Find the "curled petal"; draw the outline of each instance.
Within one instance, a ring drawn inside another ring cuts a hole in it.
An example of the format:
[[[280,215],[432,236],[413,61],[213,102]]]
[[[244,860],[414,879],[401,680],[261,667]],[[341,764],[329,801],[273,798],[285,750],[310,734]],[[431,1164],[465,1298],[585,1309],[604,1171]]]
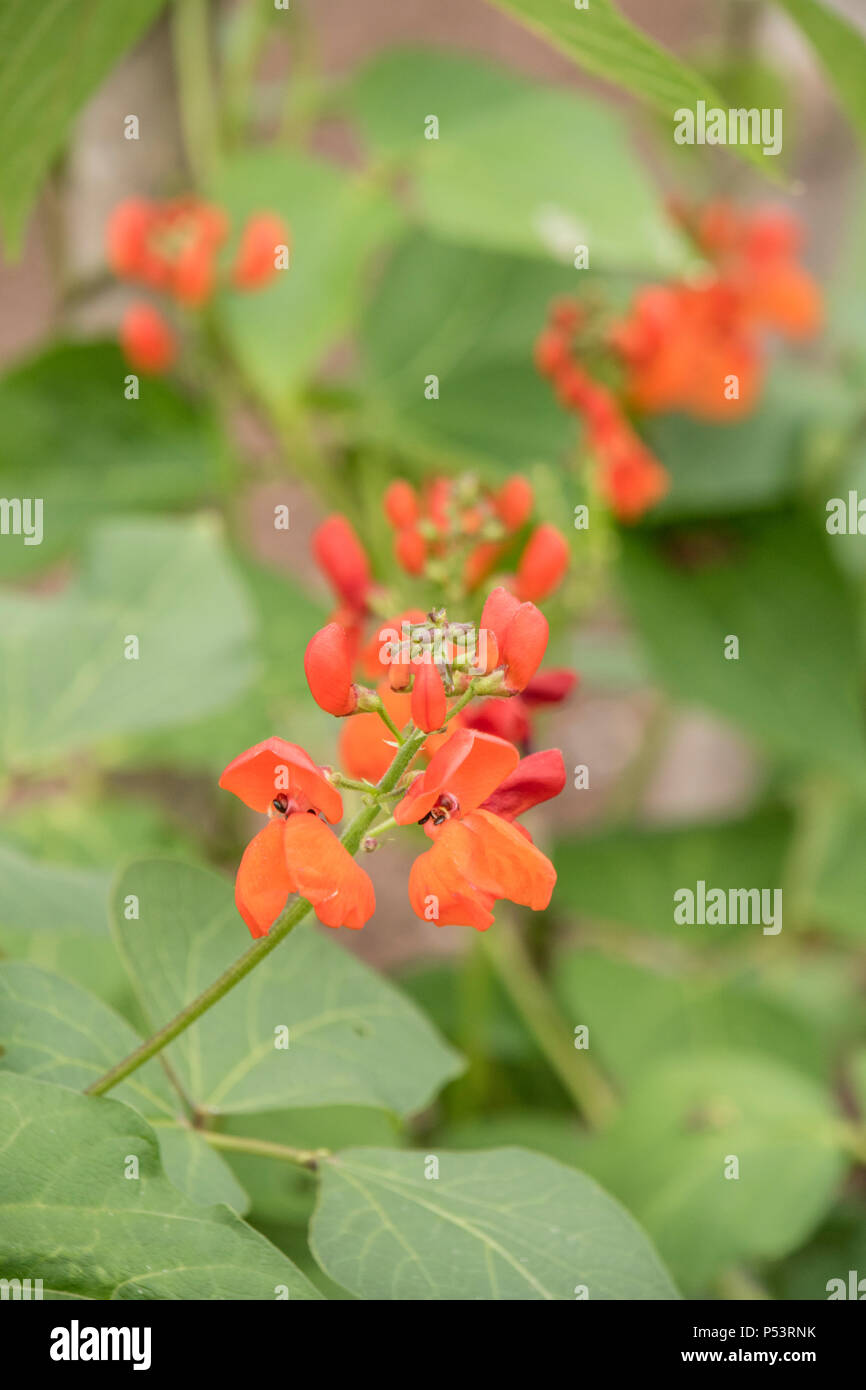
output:
[[[396,806],[393,814],[400,825],[420,821],[434,807],[443,793],[448,793],[457,801],[460,815],[465,815],[483,802],[519,763],[518,750],[503,739],[473,730],[462,728],[457,730],[434,755],[423,774],[415,779],[406,795]]]
[[[359,930],[375,912],[375,894],[371,880],[328,827],[317,816],[297,814],[289,817],[284,824],[284,859],[291,889],[313,905],[316,915],[323,924],[335,928],[343,926]]]
[[[565,786],[566,774],[563,756],[559,749],[551,749],[530,754],[522,759],[515,770],[507,777],[484,803],[481,809],[511,821],[536,805],[558,796]]]
[[[424,662],[416,671],[411,698],[411,712],[413,721],[417,727],[427,733],[440,729],[446,720],[447,704],[442,678],[435,664]]]
[[[283,795],[301,810],[312,809],[321,813],[333,824],[342,816],[342,801],[339,793],[305,751],[297,745],[272,737],[242,753],[227,766],[219,780],[220,787],[230,791],[252,809],[263,813],[267,812],[276,797]]]
[[[337,717],[351,714],[357,704],[357,692],[352,679],[352,642],[348,630],[337,622],[331,622],[314,634],[307,646],[304,659],[305,672],[310,690],[316,703],[327,712]]]
[[[285,821],[273,818],[249,843],[241,859],[235,882],[235,901],[241,916],[254,937],[265,936],[284,908],[291,889],[291,879],[285,863],[284,839]]]
[[[510,623],[520,606],[520,601],[504,587],[500,586],[492,591],[485,602],[480,621],[480,627],[489,629],[495,634],[500,651],[502,650],[505,634]]]
[[[522,691],[535,674],[545,654],[549,633],[549,625],[543,613],[532,602],[524,602],[519,607],[508,625],[504,639],[500,641],[500,654],[506,668],[505,677],[507,686],[514,691]]]
[[[535,675],[522,692],[523,699],[529,707],[561,703],[571,692],[579,681],[578,673],[566,668],[552,668]]]

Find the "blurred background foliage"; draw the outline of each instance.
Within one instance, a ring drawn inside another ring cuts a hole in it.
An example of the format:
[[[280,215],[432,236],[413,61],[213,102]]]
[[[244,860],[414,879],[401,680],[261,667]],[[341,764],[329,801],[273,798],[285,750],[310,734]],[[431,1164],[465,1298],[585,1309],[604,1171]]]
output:
[[[273,961],[263,1018],[310,1012],[329,983],[392,1014],[376,1053],[337,1080],[301,1048],[291,1092],[259,1071],[225,1091],[244,1039],[230,999],[193,1033],[207,1073],[177,1045],[172,1064],[199,1103],[222,1111],[221,1132],[301,1146],[347,1148],[397,1184],[402,1150],[527,1148],[595,1178],[644,1227],[682,1293],[718,1297],[826,1298],[826,1281],[866,1267],[866,934],[863,536],[827,537],[825,503],[864,483],[865,288],[858,139],[866,132],[866,41],[854,15],[816,0],[628,5],[629,19],[604,0],[573,22],[553,0],[427,5],[295,0],[288,13],[262,1],[137,0],[55,8],[36,45],[24,0],[1,17],[0,202],[8,249],[0,390],[0,491],[46,499],[43,545],[0,544],[0,973],[15,1007],[4,1023],[4,1067],[75,1087],[126,1052],[125,1038],[168,1017],[168,978],[181,1005],[246,943],[225,887],[248,833],[243,813],[216,790],[216,774],[240,749],[277,732],[332,763],[335,727],[308,699],[300,658],[330,602],[309,558],[309,534],[327,510],[349,515],[383,580],[393,566],[380,497],[391,478],[471,471],[492,484],[519,470],[533,482],[537,514],[571,536],[572,573],[550,608],[553,657],[581,671],[579,694],[535,733],[591,777],[547,808],[539,830],[560,871],[550,912],[530,920],[505,914],[485,939],[416,921],[404,896],[407,859],[397,843],[370,859],[381,907],[360,940],[293,939]],[[670,193],[788,202],[804,221],[828,307],[825,333],[809,352],[776,354],[756,412],[728,426],[663,415],[645,435],[674,480],[669,496],[634,529],[619,528],[594,507],[589,530],[573,529],[574,507],[586,499],[573,425],[533,367],[532,349],[551,300],[563,292],[625,305],[637,285],[688,271],[691,253],[665,210]],[[292,270],[261,295],[224,294],[178,370],[126,401],[115,328],[125,297],[103,265],[103,224],[122,195],[168,195],[192,187],[226,207],[235,226],[254,208],[278,211],[292,228]],[[327,1185],[308,1246],[316,1179],[273,1158],[211,1151],[177,1125],[156,1081],[142,1113],[158,1118],[167,1177],[192,1201],[228,1201],[333,1297],[382,1297],[382,1271],[357,1266],[336,1238],[346,1198]],[[675,147],[669,135],[672,108],[718,95],[719,104],[783,106],[786,144],[771,179],[752,152]],[[674,926],[672,893],[697,883],[784,889],[784,929]],[[144,934],[109,912],[118,874],[147,879],[157,900]],[[610,1274],[609,1296],[627,1297],[647,1255],[633,1251]],[[98,1055],[55,1031],[61,1018],[106,1041]],[[32,1019],[64,1062],[33,1060]],[[142,661],[117,659],[125,633],[139,635]],[[493,1158],[484,1178],[493,1192],[511,1180]],[[590,245],[591,269],[571,269],[574,243]],[[273,532],[273,505],[290,505],[290,531]],[[129,110],[141,116],[140,142],[121,138]],[[739,1156],[741,1181],[721,1179],[727,1154]],[[212,919],[215,935],[203,960],[195,938]],[[729,633],[740,637],[739,662],[721,659]],[[427,114],[438,115],[441,139],[422,138]],[[426,374],[439,375],[439,400],[424,399]],[[589,1026],[589,1053],[572,1046],[577,1026]],[[563,1196],[573,1218],[590,1189]]]

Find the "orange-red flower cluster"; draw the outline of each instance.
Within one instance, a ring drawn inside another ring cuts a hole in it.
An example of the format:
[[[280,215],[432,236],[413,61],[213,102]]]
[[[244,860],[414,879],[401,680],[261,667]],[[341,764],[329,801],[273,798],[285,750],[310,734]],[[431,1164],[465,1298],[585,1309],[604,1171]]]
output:
[[[637,409],[649,412],[681,410],[707,420],[721,420],[753,410],[761,389],[765,365],[763,333],[770,329],[795,340],[810,337],[820,328],[822,309],[819,288],[797,260],[802,237],[798,222],[787,213],[773,209],[744,213],[723,202],[715,202],[699,210],[679,209],[677,214],[711,267],[693,281],[646,287],[637,294],[627,317],[613,328],[610,338],[626,369],[626,398]]]
[[[167,200],[132,198],[120,203],[113,211],[106,232],[108,262],[117,276],[160,293],[191,309],[202,308],[222,282],[227,282],[240,290],[255,290],[267,284],[276,273],[279,248],[288,248],[289,232],[281,218],[269,212],[251,215],[241,232],[232,264],[222,278],[218,259],[229,234],[229,219],[222,209],[191,195]],[[167,319],[153,306],[142,301],[128,308],[121,326],[121,344],[130,364],[138,370],[154,373],[166,370],[177,357],[177,339]]]
[[[460,564],[465,591],[471,592],[481,585],[513,549],[513,540],[531,520],[534,504],[533,490],[527,479],[515,474],[496,490],[483,487],[474,477],[435,477],[418,489],[402,478],[391,482],[384,496],[385,515],[395,532],[394,553],[403,570],[412,576],[440,574],[444,565]],[[567,539],[551,524],[543,523],[533,528],[520,552],[513,584],[522,599],[539,601],[549,596],[560,585],[570,563]]]
[[[553,306],[548,324],[536,343],[535,358],[537,369],[551,380],[560,404],[581,416],[596,465],[596,485],[601,495],[619,519],[628,522],[636,520],[666,493],[669,483],[666,471],[637,435],[613,392],[591,376],[578,360],[577,347],[583,320],[580,306],[570,301],[560,301]]]
[[[377,715],[359,708],[355,671],[372,683],[392,722],[401,727],[411,716],[418,727],[436,734],[445,696],[428,661],[413,662],[403,649],[399,659],[388,655],[389,635],[414,627],[414,645],[432,640],[431,620],[420,609],[406,609],[385,622],[373,619],[372,608],[385,609],[383,592],[375,587],[367,554],[350,521],[340,514],[330,515],[314,533],[312,547],[315,558],[339,602],[330,622],[309,645],[305,660],[308,680],[319,705],[334,715],[357,713],[343,728],[340,740],[341,759],[351,775],[378,780],[391,760],[386,731]],[[575,686],[577,675],[569,670],[551,670],[515,678],[514,671],[534,660],[535,642],[520,639],[522,625],[532,626],[545,647],[548,627],[533,601],[548,594],[560,583],[569,560],[566,539],[552,526],[543,522],[533,529],[517,563],[517,573],[506,577],[509,588],[497,587],[497,612],[506,604],[511,617],[523,606],[508,640],[488,601],[478,630],[484,634],[486,666],[473,668],[473,675],[491,671],[500,663],[508,673],[508,691],[514,699],[482,699],[457,716],[461,724],[504,736],[522,746],[529,742],[532,713],[540,707],[562,702]],[[505,517],[528,519],[533,499],[526,480],[515,476],[496,493],[496,502]],[[419,499],[412,486],[400,480],[386,492],[386,513],[392,521],[409,518]],[[451,532],[439,538],[439,563],[449,565],[460,540]],[[464,630],[444,635],[460,649],[466,635]],[[441,500],[445,488],[434,489]]]
[[[664,469],[643,444],[625,415],[626,409],[646,413],[681,411],[709,421],[731,420],[752,410],[759,395],[765,370],[764,335],[771,330],[793,339],[809,338],[820,328],[822,313],[820,290],[798,260],[803,233],[795,217],[773,208],[743,213],[722,200],[697,209],[678,205],[673,212],[707,262],[705,270],[693,278],[641,288],[626,315],[599,333],[595,324],[589,327],[578,304],[568,301],[555,305],[535,348],[538,371],[551,379],[562,405],[582,416],[597,464],[599,489],[620,520],[634,521],[662,497],[669,483]],[[589,358],[606,378],[617,374],[621,384],[614,390],[593,378],[582,363]]]

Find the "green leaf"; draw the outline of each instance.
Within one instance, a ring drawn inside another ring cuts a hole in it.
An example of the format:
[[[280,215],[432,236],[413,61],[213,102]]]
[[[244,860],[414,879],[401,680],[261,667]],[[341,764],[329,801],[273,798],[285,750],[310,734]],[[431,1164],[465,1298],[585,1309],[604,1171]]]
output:
[[[710,1052],[686,1058],[668,1059],[642,1078],[614,1125],[582,1153],[583,1164],[625,1203],[646,1228],[674,1273],[688,1291],[701,1291],[725,1266],[749,1259],[781,1257],[804,1241],[829,1208],[846,1167],[839,1147],[841,1126],[826,1098],[811,1081],[773,1061],[745,1054]],[[725,1177],[734,1159],[738,1161],[739,1177]]]
[[[75,980],[103,998],[119,1003],[127,990],[126,979],[109,935],[108,902],[111,875],[105,871],[41,862],[19,852],[18,848],[0,843],[0,953],[22,958]]]
[[[0,1270],[5,1277],[40,1277],[50,1289],[82,1297],[118,1300],[184,1299],[275,1299],[284,1288],[292,1299],[315,1299],[318,1294],[295,1266],[226,1206],[201,1207],[180,1193],[164,1175],[156,1133],[136,1111],[116,1100],[77,1095],[66,1088],[9,1073],[0,1074],[0,1132],[7,1136],[0,1159]],[[138,1178],[128,1176],[131,1156],[138,1160]]]
[[[13,251],[19,247],[24,223],[50,165],[61,148],[74,116],[121,56],[142,36],[163,7],[164,0],[126,0],[119,9],[114,0],[88,0],[82,4],[69,4],[67,0],[45,0],[36,13],[28,0],[6,0],[0,22],[0,205],[7,244]]]
[[[241,154],[227,163],[212,191],[216,200],[226,207],[237,230],[251,213],[270,211],[281,214],[290,229],[291,265],[262,291],[219,295],[214,310],[244,371],[280,419],[291,415],[292,399],[305,386],[328,349],[355,322],[369,256],[393,236],[402,219],[394,204],[369,182],[325,162],[281,149]]]
[[[574,436],[573,421],[559,406],[532,364],[533,343],[543,325],[550,300],[573,286],[573,275],[544,263],[461,248],[415,234],[399,245],[361,321],[365,426],[371,437],[407,446],[440,462],[443,452],[457,462],[479,464],[495,474],[526,466],[537,458],[563,455]],[[425,378],[434,373],[439,379],[439,399],[425,399]]]
[[[538,35],[550,42],[580,67],[623,88],[656,108],[671,119],[671,140],[675,110],[682,107],[693,107],[700,99],[710,106],[727,106],[702,75],[690,69],[632,25],[609,0],[590,0],[586,8],[578,9],[564,0],[492,0],[493,4],[508,13]],[[752,146],[733,146],[737,153],[773,177],[772,162]]]
[[[633,269],[664,274],[682,266],[685,250],[629,143],[620,118],[608,108],[568,90],[541,86],[503,69],[459,54],[402,49],[377,57],[352,83],[348,101],[372,156],[410,173],[412,217],[439,237],[500,251],[552,258],[572,268],[577,246],[587,246],[593,269]],[[433,112],[438,120],[438,139],[425,139],[425,122]]]
[[[209,517],[186,521],[144,520],[104,523],[94,529],[83,574],[57,597],[0,594],[0,661],[7,674],[0,691],[0,763],[14,769],[36,766],[119,733],[182,723],[227,704],[250,680],[253,670],[250,641],[253,625],[248,602],[226,560],[217,524]],[[139,659],[124,659],[127,637],[138,638]]]
[[[302,923],[268,962],[242,982],[167,1049],[184,1088],[200,1107],[217,1113],[349,1104],[379,1107],[403,1114],[421,1109],[460,1068],[460,1059],[396,989],[310,926]],[[115,894],[115,931],[118,945],[142,1006],[154,1031],[167,1021],[240,956],[247,945],[247,932],[235,908],[229,884],[212,873],[169,862],[152,861],[135,864],[123,875]],[[130,894],[138,898],[139,920],[126,920],[123,903]],[[276,1047],[275,1029],[288,1028],[289,1047]]]
[[[824,538],[814,526],[793,514],[750,521],[715,532],[673,532],[658,540],[635,534],[624,537],[621,572],[630,611],[645,642],[656,678],[676,698],[709,708],[731,720],[770,751],[804,765],[837,771],[861,787],[866,781],[866,742],[863,729],[858,611],[852,591],[831,562]],[[725,659],[725,643],[731,634],[739,639],[739,659]]]
[[[678,1295],[646,1237],[622,1208],[584,1175],[535,1153],[515,1148],[472,1153],[438,1153],[439,1177],[427,1179],[428,1155],[372,1149],[349,1149],[321,1165],[321,1196],[311,1229],[311,1249],[327,1274],[356,1295],[367,1300],[574,1300],[577,1285],[587,1285],[589,1299],[674,1299]]]
[[[776,0],[779,4],[798,25],[812,45],[825,69],[829,79],[861,140],[866,141],[866,36],[861,28],[851,22],[830,5],[818,0]]]
[[[0,574],[13,575],[55,563],[59,557],[78,551],[94,520],[113,512],[180,506],[212,493],[218,480],[216,462],[222,449],[208,417],[165,382],[151,377],[143,381],[139,400],[125,400],[123,386],[128,369],[116,344],[92,343],[61,343],[8,373],[0,383],[0,487],[5,497],[26,498],[37,492],[43,501],[44,531],[41,545],[25,545],[23,537],[6,537],[0,547]]]
[[[681,888],[695,889],[700,879],[711,889],[744,886],[770,889],[779,887],[791,829],[790,817],[781,811],[767,810],[741,820],[650,831],[624,830],[564,840],[555,848],[554,861],[558,872],[557,899],[580,916],[612,924],[676,935],[687,945],[742,938],[743,933],[760,938],[762,926],[677,925],[674,921],[674,893]]]
[[[555,983],[565,1016],[574,1024],[588,1025],[591,1053],[601,1065],[628,1089],[639,1085],[643,1076],[662,1059],[717,1048],[763,1053],[821,1081],[829,1077],[834,1041],[809,1023],[809,1018],[763,988],[759,972],[743,970],[696,974],[652,969],[590,951],[570,951],[558,964]]]
[[[174,1186],[198,1205],[207,1206],[221,1202],[242,1216],[249,1209],[249,1199],[222,1155],[214,1150],[201,1135],[186,1126],[161,1124],[154,1128],[159,1140],[161,1161],[166,1175]]]
[[[28,964],[4,961],[0,966],[0,1069],[83,1090],[142,1041],[112,1009],[68,980]],[[146,1063],[113,1091],[114,1098],[126,1102],[157,1126],[163,1165],[170,1181],[199,1205],[222,1201],[241,1213],[247,1209],[247,1199],[223,1157],[210,1148],[202,1135],[177,1122],[183,1109],[157,1058]]]

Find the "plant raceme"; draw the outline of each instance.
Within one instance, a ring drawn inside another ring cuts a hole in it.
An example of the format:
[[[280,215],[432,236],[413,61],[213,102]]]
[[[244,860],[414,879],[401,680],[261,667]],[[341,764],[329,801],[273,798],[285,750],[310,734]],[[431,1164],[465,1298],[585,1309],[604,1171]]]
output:
[[[224,770],[219,784],[269,819],[245,850],[236,877],[236,905],[254,937],[266,936],[294,893],[311,904],[320,921],[329,926],[359,928],[374,914],[375,896],[371,880],[331,828],[343,817],[341,786],[362,791],[370,814],[363,849],[375,849],[382,830],[418,824],[433,844],[414,861],[409,877],[409,899],[416,916],[438,923],[490,927],[495,903],[503,898],[535,910],[547,907],[557,875],[517,818],[536,805],[558,795],[566,784],[563,757],[557,748],[522,755],[485,711],[519,701],[522,709],[510,726],[526,736],[534,683],[539,703],[562,700],[577,679],[571,671],[538,673],[548,643],[548,620],[526,593],[547,589],[562,576],[567,558],[534,557],[546,528],[534,530],[509,589],[499,584],[488,594],[478,623],[450,620],[445,608],[406,610],[384,623],[373,618],[373,604],[383,596],[375,587],[366,553],[347,518],[335,514],[317,530],[312,548],[342,602],[333,620],[312,636],[303,659],[310,693],[322,709],[345,722],[340,751],[341,770],[318,767],[301,747],[274,737],[242,753]],[[488,513],[507,511],[511,527],[526,521],[532,505],[531,488],[519,478],[491,497],[475,495],[472,504]],[[393,522],[417,525],[422,515],[419,496],[404,482],[385,496],[386,513]],[[444,561],[466,539],[464,530],[451,527],[445,508],[430,548]],[[439,479],[425,494],[429,509],[457,496]]]
[[[270,211],[250,215],[242,230],[229,267],[221,270],[220,257],[230,233],[229,217],[222,209],[191,195],[160,201],[134,197],[117,205],[108,223],[106,235],[108,262],[117,277],[161,293],[188,309],[201,310],[219,288],[227,284],[240,291],[253,291],[268,285],[277,272],[279,255],[288,253],[289,231],[282,219]],[[132,304],[124,314],[120,331],[121,346],[130,365],[140,371],[155,374],[166,371],[177,358],[177,337],[167,318],[152,303],[141,301]]]
[[[720,422],[750,413],[759,398],[765,370],[764,334],[774,331],[795,341],[812,337],[821,327],[822,306],[819,288],[797,260],[803,235],[795,218],[775,208],[744,213],[719,200],[699,209],[673,203],[671,210],[704,262],[703,268],[689,279],[641,288],[624,317],[613,321],[573,300],[556,301],[536,345],[535,360],[539,372],[550,379],[561,405],[581,417],[595,466],[597,490],[621,522],[634,522],[665,495],[669,485],[667,472],[642,441],[630,420],[630,412],[645,414],[679,410],[702,420]]]

